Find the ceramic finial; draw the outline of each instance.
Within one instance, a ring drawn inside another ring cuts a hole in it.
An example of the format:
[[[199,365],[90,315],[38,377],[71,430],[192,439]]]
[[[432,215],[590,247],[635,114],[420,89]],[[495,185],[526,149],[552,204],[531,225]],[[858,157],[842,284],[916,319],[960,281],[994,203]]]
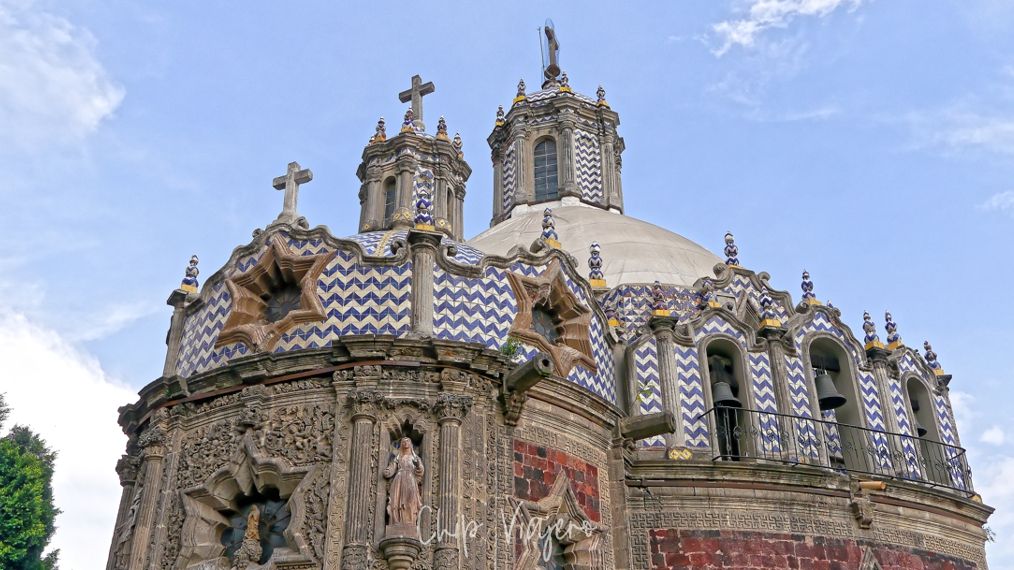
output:
[[[886,339],[888,344],[888,348],[893,350],[903,345],[899,334],[897,331],[897,325],[894,320],[892,315],[889,311],[885,311],[885,329],[887,333]]]
[[[189,263],[185,271],[185,277],[182,279],[180,289],[181,289],[189,293],[196,292],[198,289],[199,283],[197,278],[199,274],[198,264],[199,260],[198,256],[195,254],[190,257]]]
[[[725,243],[724,253],[727,255],[726,264],[739,266],[738,252],[739,253],[738,247],[735,243],[734,235],[730,232],[727,232],[724,237]]]
[[[372,144],[382,142],[386,140],[386,126],[385,119],[381,116],[378,120],[376,127],[374,135],[370,138],[369,143]]]
[[[438,120],[436,138],[442,140],[448,140],[447,130],[447,126],[446,122],[445,117],[441,115]]]

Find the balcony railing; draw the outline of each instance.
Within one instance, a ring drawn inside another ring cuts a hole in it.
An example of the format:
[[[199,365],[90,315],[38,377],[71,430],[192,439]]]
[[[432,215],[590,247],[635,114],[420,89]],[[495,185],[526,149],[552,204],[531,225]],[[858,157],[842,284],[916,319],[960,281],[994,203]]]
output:
[[[718,407],[703,413],[698,420],[707,424],[713,461],[744,461],[759,460],[789,464],[807,464],[838,471],[899,479],[953,490],[971,496],[974,492],[965,449],[929,439],[875,430],[831,421],[745,409]]]

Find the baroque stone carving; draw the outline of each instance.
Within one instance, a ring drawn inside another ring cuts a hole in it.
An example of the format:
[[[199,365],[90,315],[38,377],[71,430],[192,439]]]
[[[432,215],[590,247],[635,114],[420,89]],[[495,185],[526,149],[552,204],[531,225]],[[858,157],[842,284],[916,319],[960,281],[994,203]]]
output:
[[[568,287],[559,258],[554,258],[539,277],[526,277],[511,271],[506,274],[517,299],[518,311],[511,328],[510,334],[550,354],[557,374],[567,376],[573,367],[579,364],[592,371],[597,370],[593,356],[590,335],[592,312],[580,302]],[[552,323],[546,323],[547,330],[540,332],[535,313],[544,314]]]
[[[232,300],[229,316],[215,343],[216,348],[241,341],[255,351],[270,351],[280,339],[283,333],[298,324],[324,320],[324,310],[317,293],[317,280],[333,253],[305,256],[292,253],[281,235],[275,234],[269,240],[268,247],[254,267],[244,273],[231,276],[225,282]]]

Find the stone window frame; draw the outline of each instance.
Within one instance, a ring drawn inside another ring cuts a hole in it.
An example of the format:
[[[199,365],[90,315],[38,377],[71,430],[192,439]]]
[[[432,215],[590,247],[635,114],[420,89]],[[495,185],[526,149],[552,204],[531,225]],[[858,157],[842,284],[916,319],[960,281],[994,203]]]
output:
[[[539,202],[552,200],[556,200],[560,198],[560,167],[561,163],[559,153],[559,145],[554,136],[546,135],[535,140],[532,146],[532,168],[533,175],[532,198],[535,202]],[[550,142],[554,148],[552,154],[546,153],[541,157],[546,161],[545,168],[546,172],[544,178],[547,182],[548,189],[548,179],[555,179],[555,186],[552,193],[539,195],[539,182],[540,178],[536,171],[539,167],[539,161],[540,157],[539,152],[540,147],[544,147]],[[548,160],[552,156],[553,162],[551,169]]]
[[[580,364],[592,372],[597,372],[597,366],[592,352],[591,329],[592,310],[585,306],[568,287],[559,258],[553,258],[539,277],[526,277],[514,272],[508,272],[507,276],[516,298],[517,312],[509,334],[551,356],[556,374],[566,378],[574,366]],[[538,305],[545,305],[559,317],[560,338],[554,344],[533,329],[532,309]]]
[[[268,239],[266,248],[254,266],[245,272],[231,275],[225,281],[231,300],[228,317],[215,342],[216,348],[241,341],[254,351],[270,351],[287,331],[298,324],[324,321],[325,312],[317,290],[318,280],[325,267],[335,254],[331,252],[314,255],[301,255],[291,252],[287,243],[280,235],[274,234]],[[291,311],[282,318],[274,322],[268,321],[265,315],[267,304],[263,297],[270,295],[272,284],[279,281],[284,285],[298,288],[300,292],[300,307]]]
[[[507,498],[514,517],[515,528],[523,531],[530,526],[540,525],[543,532],[548,528],[575,529],[557,541],[563,548],[564,570],[604,570],[605,526],[591,520],[581,507],[571,485],[570,479],[561,470],[547,496],[537,501],[520,500],[513,497]],[[529,540],[522,542],[520,555],[514,567],[519,570],[537,570],[542,559],[541,534],[537,534]],[[578,529],[592,529],[589,535]]]

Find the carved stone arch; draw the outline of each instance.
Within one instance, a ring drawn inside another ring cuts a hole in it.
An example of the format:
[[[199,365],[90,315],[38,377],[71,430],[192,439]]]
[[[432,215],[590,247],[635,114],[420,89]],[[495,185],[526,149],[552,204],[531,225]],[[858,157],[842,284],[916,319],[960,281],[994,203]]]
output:
[[[563,569],[568,570],[604,570],[603,552],[606,528],[590,519],[581,507],[565,473],[560,472],[546,497],[537,501],[525,501],[509,498],[515,527],[516,537],[521,543],[521,552],[514,567],[519,570],[536,570],[544,555],[542,540],[548,530],[563,548]]]
[[[182,491],[185,518],[180,538],[181,550],[174,568],[210,570],[231,568],[231,563],[225,555],[225,547],[221,541],[222,534],[230,524],[224,513],[237,510],[237,499],[271,488],[276,489],[280,497],[287,500],[291,518],[283,534],[286,542],[285,547],[277,548],[264,568],[273,569],[293,564],[312,564],[316,562],[312,547],[302,532],[306,514],[305,497],[305,486],[312,478],[313,466],[295,467],[283,458],[267,457],[261,454],[249,433],[243,437],[241,448],[235,453],[227,464],[208,477],[200,486]]]

